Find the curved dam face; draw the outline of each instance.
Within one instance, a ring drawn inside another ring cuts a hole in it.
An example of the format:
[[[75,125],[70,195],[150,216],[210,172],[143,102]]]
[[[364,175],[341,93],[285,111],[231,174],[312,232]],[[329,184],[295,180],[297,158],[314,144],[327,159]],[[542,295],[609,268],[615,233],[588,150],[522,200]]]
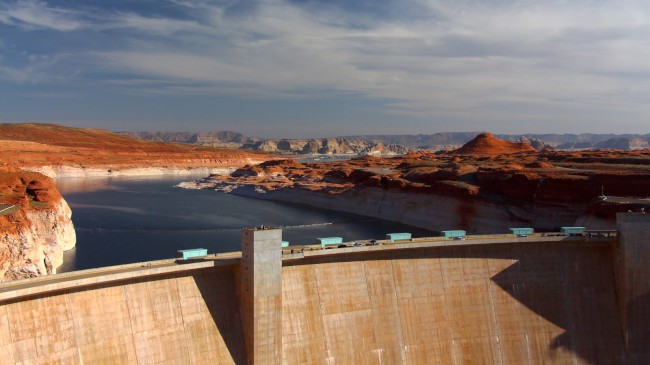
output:
[[[630,355],[629,322],[641,322],[643,329],[647,323],[648,306],[632,299],[648,297],[633,285],[638,293],[630,300],[617,294],[624,276],[617,276],[619,251],[615,240],[568,240],[485,243],[412,247],[407,244],[318,251],[284,258],[281,269],[281,290],[274,301],[248,301],[254,304],[265,303],[246,315],[242,299],[246,269],[239,259],[217,259],[181,265],[170,262],[150,266],[82,273],[76,276],[54,275],[32,285],[28,279],[0,289],[0,357],[4,363],[164,364],[224,364],[267,363],[259,351],[252,355],[250,341],[259,342],[273,357],[273,348],[277,349],[274,362],[288,364],[501,364],[525,363],[618,364],[647,361],[647,354]],[[279,330],[263,332],[274,318],[278,320]],[[648,343],[642,332],[639,343]],[[274,284],[263,280],[266,290]]]
[[[624,356],[622,334],[618,319],[612,264],[612,247],[608,245],[586,246],[582,243],[555,243],[544,243],[451,247],[384,252],[373,254],[332,257],[323,256],[283,267],[283,361],[288,364],[308,363],[365,364],[422,364],[605,363],[621,363]]]
[[[0,306],[0,358],[7,363],[128,364],[157,364],[164,363],[189,364],[206,364],[242,362],[245,357],[242,341],[232,266],[192,270],[156,276],[134,277],[128,280],[40,295],[29,299],[9,301]]]

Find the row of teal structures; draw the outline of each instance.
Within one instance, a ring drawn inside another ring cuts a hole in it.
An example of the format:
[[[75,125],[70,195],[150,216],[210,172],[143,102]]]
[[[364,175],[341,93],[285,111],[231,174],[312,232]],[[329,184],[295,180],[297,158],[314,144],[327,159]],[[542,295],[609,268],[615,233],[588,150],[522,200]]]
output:
[[[185,260],[198,257],[207,256],[207,249],[198,248],[196,249],[178,250],[178,258]],[[407,232],[402,232],[400,233],[390,233],[386,234],[386,240],[393,242],[408,240],[412,240],[412,234]],[[322,237],[316,239],[323,249],[328,245],[343,244],[343,237]],[[446,230],[441,232],[441,236],[448,238],[462,238],[466,236],[466,230]],[[509,228],[512,234],[519,237],[529,235],[534,233],[534,229],[526,227],[524,228]],[[585,227],[561,227],[560,233],[568,235],[575,234],[583,234],[585,230]],[[281,241],[281,247],[285,248],[289,246],[289,241]]]

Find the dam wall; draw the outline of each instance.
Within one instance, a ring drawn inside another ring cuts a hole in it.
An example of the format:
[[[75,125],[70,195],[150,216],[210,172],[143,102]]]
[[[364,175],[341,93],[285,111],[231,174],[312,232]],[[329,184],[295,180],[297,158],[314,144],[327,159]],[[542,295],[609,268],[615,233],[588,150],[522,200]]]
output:
[[[281,355],[276,361],[285,364],[538,364],[629,364],[624,333],[632,326],[620,310],[617,295],[620,276],[616,274],[617,240],[565,237],[470,241],[455,241],[308,251],[283,256],[281,275],[281,306]],[[152,267],[83,272],[76,276],[52,275],[35,282],[24,280],[9,286],[0,286],[0,357],[8,363],[135,364],[234,364],[261,363],[247,353],[246,339],[261,338],[259,333],[252,337],[242,318],[242,278],[239,257],[226,259],[214,258],[182,265],[172,262],[152,263]],[[266,305],[257,305],[255,311],[253,318],[263,318]],[[277,329],[271,326],[267,332],[276,337]]]
[[[2,364],[31,364],[50,363],[83,364],[212,364],[243,363],[245,358],[234,276],[232,265],[197,269],[152,276],[141,277],[136,273],[129,279],[51,292],[26,298],[15,299],[0,303],[0,359]]]
[[[540,363],[605,364],[623,363],[624,353],[615,294],[612,266],[612,246],[554,242],[540,243],[450,247],[380,252],[364,254],[362,260],[352,255],[314,257],[283,267],[283,354],[285,363],[388,364],[484,364]]]

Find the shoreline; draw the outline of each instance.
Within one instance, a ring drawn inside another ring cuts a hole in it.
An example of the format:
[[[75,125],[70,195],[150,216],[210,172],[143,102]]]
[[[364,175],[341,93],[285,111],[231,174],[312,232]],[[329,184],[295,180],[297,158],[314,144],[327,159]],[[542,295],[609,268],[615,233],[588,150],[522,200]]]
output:
[[[3,276],[0,281],[10,281],[19,278],[39,276],[57,273],[59,269],[63,264],[63,253],[76,247],[76,232],[72,218],[73,212],[63,196],[60,201],[49,209],[26,212],[26,217],[30,223],[19,232],[4,235],[0,241],[8,247],[14,247],[23,259],[2,267]],[[234,166],[212,167],[129,167],[113,169],[98,167],[48,166],[36,166],[34,167],[23,167],[20,171],[26,173],[33,172],[41,174],[55,182],[64,180],[103,179],[114,177],[186,177],[208,176],[212,174],[228,175],[238,168]],[[56,186],[55,190],[60,191],[60,187]]]
[[[369,217],[384,219],[434,231],[463,229],[469,234],[483,234],[501,232],[509,232],[510,227],[529,226],[546,231],[559,230],[560,226],[588,225],[593,229],[615,229],[615,222],[589,215],[586,211],[586,205],[560,206],[553,204],[537,204],[532,208],[515,204],[506,204],[487,201],[483,199],[468,199],[460,197],[434,194],[420,194],[389,189],[369,188],[357,189],[340,194],[330,194],[326,192],[297,189],[291,187],[267,191],[252,184],[215,183],[199,180],[179,183],[177,187],[188,189],[201,189],[259,199],[307,205],[318,208],[362,215]]]
[[[212,174],[229,175],[238,168],[230,166],[224,167],[141,167],[115,168],[87,167],[55,166],[39,166],[37,167],[26,167],[21,170],[28,171],[38,172],[53,179],[70,178],[120,177],[155,176],[182,176],[203,175],[207,176]]]

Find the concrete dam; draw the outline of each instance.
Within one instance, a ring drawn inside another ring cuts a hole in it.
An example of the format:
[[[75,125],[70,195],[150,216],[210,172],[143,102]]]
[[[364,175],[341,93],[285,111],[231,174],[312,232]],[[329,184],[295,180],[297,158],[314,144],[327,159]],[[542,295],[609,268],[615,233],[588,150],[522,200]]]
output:
[[[434,364],[650,364],[650,214],[630,213],[618,215],[618,231],[615,237],[563,236],[541,237],[485,237],[463,240],[416,240],[404,243],[320,250],[282,249],[280,229],[243,229],[242,252],[216,255],[181,263],[169,260],[74,272],[11,282],[0,285],[0,364],[12,364]]]

